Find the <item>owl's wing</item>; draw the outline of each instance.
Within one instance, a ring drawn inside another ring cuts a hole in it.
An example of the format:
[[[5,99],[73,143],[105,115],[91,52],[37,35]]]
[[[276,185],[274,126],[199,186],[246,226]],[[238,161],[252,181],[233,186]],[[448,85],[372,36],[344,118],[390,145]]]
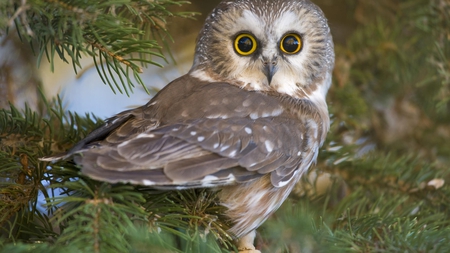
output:
[[[229,184],[236,181],[245,182],[269,174],[273,186],[281,186],[288,182],[295,173],[306,171],[314,159],[319,145],[317,124],[312,124],[311,108],[303,109],[294,102],[285,103],[284,99],[259,92],[250,92],[226,83],[206,83],[192,82],[192,78],[181,78],[167,86],[145,106],[118,114],[92,133],[70,150],[68,155],[80,153],[74,160],[82,166],[82,172],[95,179],[112,182],[124,182],[170,188],[187,188]]]
[[[306,170],[314,158],[315,150],[311,150],[308,146],[308,135],[304,132],[307,126],[298,125],[288,118],[268,117],[255,119],[247,118],[212,119],[204,118],[171,125],[155,129],[147,133],[142,133],[118,145],[102,146],[82,152],[82,156],[77,158],[77,163],[82,164],[82,172],[96,179],[114,182],[128,182],[136,184],[162,186],[170,188],[199,187],[227,184],[237,181],[245,182],[269,173],[273,186],[281,186],[291,178],[296,170]]]

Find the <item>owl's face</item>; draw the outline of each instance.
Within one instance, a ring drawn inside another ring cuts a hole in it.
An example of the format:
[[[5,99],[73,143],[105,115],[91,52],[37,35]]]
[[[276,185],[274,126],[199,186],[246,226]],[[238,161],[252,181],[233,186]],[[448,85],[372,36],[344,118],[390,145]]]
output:
[[[306,97],[324,99],[331,81],[331,73],[334,63],[333,45],[327,21],[319,8],[307,0],[264,0],[250,1],[239,0],[234,2],[223,1],[208,17],[200,34],[197,46],[195,59],[191,74],[209,81],[224,80],[237,84],[246,89],[253,90],[272,90],[299,98]]]

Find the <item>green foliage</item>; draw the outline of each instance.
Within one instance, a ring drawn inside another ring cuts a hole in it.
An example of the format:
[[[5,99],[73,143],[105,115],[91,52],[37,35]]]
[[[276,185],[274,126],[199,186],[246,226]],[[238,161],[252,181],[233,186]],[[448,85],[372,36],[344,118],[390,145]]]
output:
[[[450,86],[450,43],[449,39],[450,23],[450,6],[447,1],[436,0],[430,1],[419,0],[401,1],[380,1],[354,0],[350,1],[355,13],[356,28],[346,39],[346,43],[336,45],[336,53],[335,86],[330,90],[331,112],[341,124],[335,126],[341,134],[338,138],[345,136],[353,142],[362,138],[368,138],[380,148],[392,149],[396,152],[418,152],[430,161],[445,158],[450,150],[442,140],[448,138],[448,134]]]
[[[62,1],[58,0],[50,1],[41,1],[37,0],[19,1],[8,0],[0,2],[0,11],[7,20],[3,18],[0,23],[0,33],[8,31],[13,23],[22,40],[29,42],[31,46],[37,50],[38,62],[45,56],[50,63],[53,71],[55,56],[72,65],[76,73],[81,66],[80,59],[84,56],[91,57],[103,82],[108,84],[115,93],[116,89],[121,93],[129,94],[134,87],[133,78],[147,90],[139,75],[142,71],[141,66],[148,64],[161,65],[152,60],[152,56],[164,58],[159,45],[157,39],[164,43],[171,38],[166,29],[167,17],[191,17],[196,14],[183,12],[173,13],[167,8],[188,3],[187,1],[156,1],[134,0],[104,1]]]
[[[149,215],[153,229],[165,231],[178,235],[183,252],[222,252],[218,244],[209,244],[201,243],[211,240],[212,237],[225,248],[229,249],[234,247],[231,243],[232,238],[226,231],[229,227],[228,222],[222,215],[225,209],[223,206],[218,205],[216,196],[216,192],[212,192],[205,189],[199,190],[156,192],[149,191],[145,194],[146,202],[144,206]],[[192,229],[183,229],[187,227]]]

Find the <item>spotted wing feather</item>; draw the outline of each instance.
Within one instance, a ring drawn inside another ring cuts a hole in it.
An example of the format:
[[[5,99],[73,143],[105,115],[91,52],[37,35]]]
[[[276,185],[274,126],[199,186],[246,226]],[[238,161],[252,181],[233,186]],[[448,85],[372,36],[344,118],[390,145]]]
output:
[[[81,161],[84,173],[90,175],[100,170],[105,171],[106,175],[112,172],[122,172],[118,181],[152,185],[172,186],[188,185],[201,187],[206,185],[227,184],[237,181],[243,182],[255,179],[266,174],[272,173],[272,183],[276,186],[284,181],[288,181],[296,169],[300,168],[303,163],[310,165],[312,161],[304,161],[313,157],[303,156],[305,148],[299,134],[290,135],[277,133],[293,133],[300,132],[305,127],[294,123],[299,123],[285,118],[271,117],[254,119],[248,118],[210,119],[205,118],[167,126],[152,130],[150,134],[141,134],[132,139],[117,146],[98,148],[85,152]],[[157,170],[162,171],[162,176],[155,178],[145,176],[149,170]],[[142,172],[140,181],[127,179],[129,172],[135,173]],[[233,131],[232,127],[242,125],[239,131]],[[99,179],[111,180],[100,175]]]
[[[300,108],[292,109],[293,101],[288,102],[272,94],[246,91],[227,83],[192,82],[193,78],[182,77],[170,84],[145,106],[129,111],[124,112],[108,120],[106,124],[78,144],[69,154],[82,153],[75,161],[82,165],[82,172],[96,179],[112,182],[125,182],[169,188],[213,186],[253,180],[270,173],[273,186],[281,186],[291,178],[297,169],[306,170],[314,158],[315,150],[310,148],[311,144],[318,141],[308,136],[314,132],[307,123],[308,116]]]

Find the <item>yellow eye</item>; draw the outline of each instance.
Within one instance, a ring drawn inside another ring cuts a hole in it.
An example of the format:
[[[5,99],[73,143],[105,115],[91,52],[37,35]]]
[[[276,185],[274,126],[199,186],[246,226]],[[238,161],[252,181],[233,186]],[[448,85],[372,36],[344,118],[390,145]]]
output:
[[[243,56],[247,56],[251,54],[255,51],[257,47],[257,43],[255,38],[252,35],[248,34],[241,34],[236,37],[236,38],[234,42],[234,47],[236,52],[241,55]]]
[[[282,51],[283,52],[287,54],[295,54],[299,52],[301,50],[302,46],[302,42],[301,37],[297,34],[289,33],[291,34],[286,34],[282,39],[280,43],[280,48]]]

